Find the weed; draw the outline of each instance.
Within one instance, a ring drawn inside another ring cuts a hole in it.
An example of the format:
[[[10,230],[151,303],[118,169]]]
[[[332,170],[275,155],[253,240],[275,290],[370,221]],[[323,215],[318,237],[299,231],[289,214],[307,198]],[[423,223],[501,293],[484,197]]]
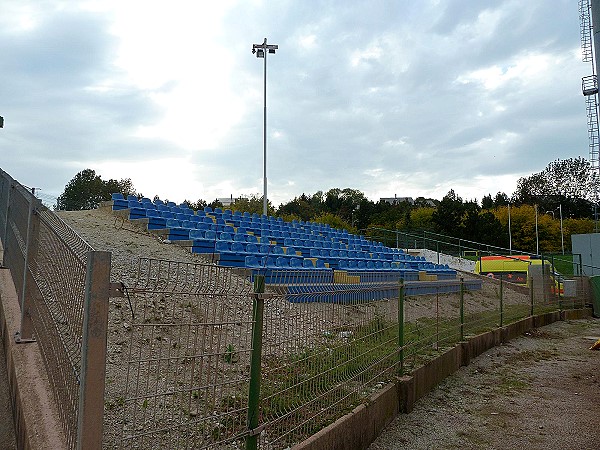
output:
[[[230,344],[227,345],[225,352],[223,355],[224,361],[230,364],[232,364],[238,362],[239,358],[239,356],[236,351],[234,345],[230,343]]]

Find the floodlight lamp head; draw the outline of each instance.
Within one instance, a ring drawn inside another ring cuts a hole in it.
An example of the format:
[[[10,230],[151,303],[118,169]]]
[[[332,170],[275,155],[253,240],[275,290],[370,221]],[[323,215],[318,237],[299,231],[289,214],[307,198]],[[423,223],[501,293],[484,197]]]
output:
[[[265,54],[264,56],[264,50],[262,49],[258,49],[257,52],[257,58],[264,58]]]
[[[275,54],[275,49],[270,48],[269,51],[270,54]]]

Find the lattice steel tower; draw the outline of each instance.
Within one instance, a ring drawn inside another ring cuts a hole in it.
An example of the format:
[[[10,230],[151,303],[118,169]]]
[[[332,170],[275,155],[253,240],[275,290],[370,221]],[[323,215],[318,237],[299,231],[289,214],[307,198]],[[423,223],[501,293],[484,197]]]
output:
[[[591,63],[592,75],[587,76],[582,78],[582,91],[586,101],[586,108],[588,123],[589,151],[589,157],[592,170],[592,175],[600,176],[600,142],[598,112],[598,105],[597,56],[594,58],[594,51],[598,49],[598,42],[595,41],[600,38],[600,19],[599,0],[579,0],[580,26],[582,54],[582,61]],[[594,196],[596,205],[598,204],[599,196],[598,187],[596,182]],[[594,29],[597,30],[592,34]],[[592,26],[595,22],[596,26]]]

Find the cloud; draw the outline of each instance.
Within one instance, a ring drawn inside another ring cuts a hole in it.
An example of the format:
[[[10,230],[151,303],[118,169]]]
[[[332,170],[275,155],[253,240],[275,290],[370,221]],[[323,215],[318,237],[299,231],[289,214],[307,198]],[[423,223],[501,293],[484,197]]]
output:
[[[59,193],[77,171],[90,167],[108,178],[129,177],[146,196],[166,196],[178,201],[262,193],[263,159],[263,63],[250,53],[252,44],[267,40],[280,46],[276,54],[268,56],[267,86],[268,166],[269,196],[275,205],[301,194],[335,187],[360,189],[369,196],[442,196],[452,187],[465,198],[481,198],[487,190],[510,192],[519,177],[541,170],[554,159],[588,154],[584,98],[580,94],[580,80],[591,68],[580,62],[578,8],[566,0],[556,2],[504,0],[490,3],[467,0],[397,2],[389,0],[292,2],[231,1],[208,4],[185,0],[172,5],[151,1],[94,1],[69,3],[49,2],[6,2],[0,6],[0,62],[4,70],[1,92],[6,126],[0,134],[0,145],[16,151],[3,153],[2,168],[18,179]]]

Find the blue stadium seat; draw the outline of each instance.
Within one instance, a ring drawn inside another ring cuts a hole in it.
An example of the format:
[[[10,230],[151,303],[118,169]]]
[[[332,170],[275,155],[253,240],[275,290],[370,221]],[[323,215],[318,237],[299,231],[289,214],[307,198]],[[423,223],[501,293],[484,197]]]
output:
[[[253,243],[248,243],[246,246],[246,252],[249,253],[257,254],[259,253],[259,249],[257,244]]]
[[[283,249],[281,246],[275,245],[274,247],[273,245],[272,254],[279,256],[277,255],[283,255],[285,254]]]
[[[299,258],[293,257],[295,258],[290,258],[289,264],[290,268],[294,268],[296,269],[303,268],[303,263],[301,258]]]
[[[276,260],[274,257],[270,256],[264,256],[262,259],[261,265],[264,267],[271,268],[277,268]]]
[[[230,250],[229,242],[227,241],[221,240],[217,240],[215,246],[215,251],[218,252],[229,252]]]
[[[305,258],[303,261],[303,267],[305,268],[314,269],[315,267],[314,261],[311,259]]]
[[[243,243],[234,241],[231,245],[231,250],[232,252],[241,253],[245,253],[246,251],[245,247]]]
[[[166,227],[169,228],[177,228],[181,227],[179,220],[175,219],[167,219],[166,222]]]
[[[150,218],[151,217],[161,217],[161,216],[159,211],[154,209],[146,209],[146,217]]]
[[[247,236],[246,234],[246,241],[249,243],[258,243],[258,240],[256,236],[248,234]]]
[[[289,263],[289,259],[281,256],[278,256],[276,260],[276,264],[278,268],[288,268],[290,267]]]
[[[191,230],[189,233],[189,238],[192,239],[204,239],[204,231],[196,229],[195,230]]]
[[[227,241],[233,241],[233,238],[231,234],[226,232],[221,232],[219,238],[220,240]]]
[[[291,256],[297,256],[296,250],[292,247],[291,246],[286,248],[286,255]]]
[[[250,255],[245,257],[245,267],[252,268],[260,268],[261,264],[258,258],[255,256]]]
[[[237,233],[233,235],[233,238],[234,242],[241,242],[245,243],[246,241],[246,235],[238,233]]]
[[[271,253],[271,249],[269,244],[260,244],[259,247],[259,253],[263,254],[267,254]]]

